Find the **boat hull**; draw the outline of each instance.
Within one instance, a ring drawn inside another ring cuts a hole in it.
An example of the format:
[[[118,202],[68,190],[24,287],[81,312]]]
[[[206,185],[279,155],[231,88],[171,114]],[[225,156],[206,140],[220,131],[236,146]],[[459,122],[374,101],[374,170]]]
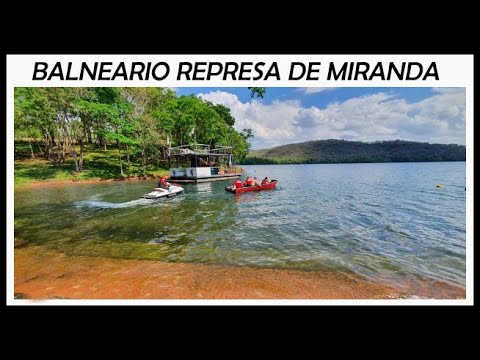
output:
[[[236,188],[232,186],[226,187],[225,190],[232,193],[237,194],[255,191],[270,190],[275,188],[278,182],[277,180],[273,180],[268,184],[264,185],[252,186],[248,186],[240,188]]]
[[[143,198],[150,199],[158,199],[166,197],[171,197],[179,194],[185,190],[181,187],[172,185],[167,191],[167,189],[159,188],[154,188],[153,191],[142,196]]]

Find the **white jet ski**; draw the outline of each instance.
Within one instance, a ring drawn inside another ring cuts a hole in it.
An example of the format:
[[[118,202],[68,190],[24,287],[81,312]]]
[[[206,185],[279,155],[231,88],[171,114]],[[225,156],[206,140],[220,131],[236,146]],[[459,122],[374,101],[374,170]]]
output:
[[[184,191],[184,188],[173,184],[167,189],[158,187],[154,188],[151,192],[144,195],[141,197],[148,199],[158,199],[164,197],[169,197],[174,196]]]

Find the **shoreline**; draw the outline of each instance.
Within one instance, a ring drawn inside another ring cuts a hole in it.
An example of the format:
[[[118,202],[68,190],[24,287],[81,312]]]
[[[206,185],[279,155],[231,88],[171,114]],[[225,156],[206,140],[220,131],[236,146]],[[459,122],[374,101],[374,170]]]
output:
[[[45,180],[33,181],[23,184],[15,185],[14,188],[17,189],[26,189],[31,188],[49,186],[47,187],[56,186],[62,186],[75,184],[76,185],[83,185],[103,183],[123,182],[144,181],[153,180],[157,180],[158,176],[168,176],[164,174],[156,174],[154,175],[138,176],[134,176],[122,178],[117,178],[103,179],[99,178],[85,179],[52,180],[54,179]]]
[[[384,282],[375,282],[359,275],[334,272],[325,272],[321,273],[295,270],[265,269],[191,263],[172,263],[148,260],[128,260],[96,257],[70,256],[45,249],[39,246],[15,247],[15,291],[15,298],[38,300],[45,299],[247,299],[400,299],[417,298],[440,299],[464,299],[466,294],[464,289],[438,281],[431,280],[412,283],[405,281],[401,285]]]

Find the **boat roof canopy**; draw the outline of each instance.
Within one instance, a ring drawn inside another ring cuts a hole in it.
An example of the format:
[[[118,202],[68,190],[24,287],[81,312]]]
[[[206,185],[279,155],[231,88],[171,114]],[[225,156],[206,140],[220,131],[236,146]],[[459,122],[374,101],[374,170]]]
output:
[[[232,154],[233,147],[225,146],[217,146],[213,149],[210,145],[204,144],[198,144],[194,143],[196,144],[191,144],[168,148],[168,156],[172,157],[177,156],[228,156]]]

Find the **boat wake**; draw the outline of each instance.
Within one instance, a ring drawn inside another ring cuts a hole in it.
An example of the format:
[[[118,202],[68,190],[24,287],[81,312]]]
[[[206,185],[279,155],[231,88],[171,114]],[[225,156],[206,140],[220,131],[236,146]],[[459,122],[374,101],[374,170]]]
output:
[[[108,209],[127,208],[141,205],[145,205],[152,204],[152,200],[142,198],[126,202],[121,203],[117,203],[107,202],[95,200],[85,200],[75,203],[76,207],[99,208]]]

